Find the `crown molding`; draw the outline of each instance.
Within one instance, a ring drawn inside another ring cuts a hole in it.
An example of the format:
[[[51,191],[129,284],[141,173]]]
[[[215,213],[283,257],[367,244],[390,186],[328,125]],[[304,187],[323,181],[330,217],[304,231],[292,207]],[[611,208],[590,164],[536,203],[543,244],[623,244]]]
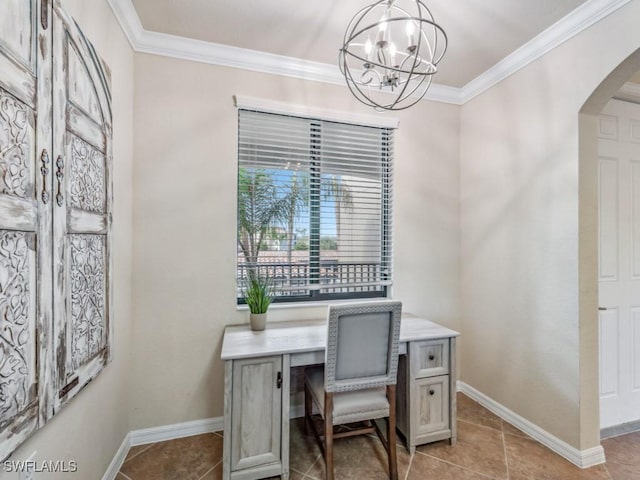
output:
[[[589,0],[574,10],[515,51],[507,56],[463,87],[461,94],[461,103],[463,104],[477,96],[547,53],[589,27],[617,10],[632,0]]]
[[[158,55],[216,65],[273,74],[343,86],[346,86],[345,81],[337,66],[328,64],[208,42],[145,30],[140,21],[131,0],[107,0],[123,30],[133,50],[137,52]],[[461,92],[458,88],[433,83],[423,99],[460,105]]]
[[[137,51],[137,46],[139,38],[144,30],[138,15],[133,5],[131,0],[107,0],[107,1],[130,44],[134,51]]]
[[[177,36],[143,30],[139,35],[135,48],[137,52],[164,56],[227,67],[236,68],[271,74],[340,85],[344,84],[344,80],[338,69],[337,65],[333,65],[273,54]],[[113,1],[130,1],[128,0],[109,0]]]
[[[122,8],[120,4],[130,4],[130,0],[108,0],[110,4],[117,4],[115,11],[125,16],[120,21],[135,52],[158,55],[220,66],[235,68],[342,86],[346,86],[344,78],[337,65],[333,65],[220,44],[167,34],[143,30],[135,11],[126,7]],[[432,84],[424,98],[429,100],[460,105],[460,89],[442,85]],[[135,15],[134,19],[129,17]]]
[[[210,64],[338,85],[345,86],[345,82],[337,66],[290,57],[149,31],[144,29],[130,0],[107,0],[120,24],[134,51]],[[632,0],[589,0],[461,88],[452,87],[433,83],[423,99],[457,105],[462,105],[469,101],[592,25],[630,2]]]

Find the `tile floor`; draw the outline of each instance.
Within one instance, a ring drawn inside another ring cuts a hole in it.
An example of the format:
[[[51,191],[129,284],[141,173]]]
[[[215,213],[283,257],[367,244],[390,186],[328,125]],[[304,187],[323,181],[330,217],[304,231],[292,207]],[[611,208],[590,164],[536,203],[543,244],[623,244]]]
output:
[[[603,441],[608,463],[584,470],[579,469],[462,394],[458,394],[458,444],[452,448],[446,441],[419,447],[414,455],[410,456],[404,447],[398,446],[398,469],[400,480],[485,480],[489,479],[514,480],[640,480],[640,431]],[[222,433],[212,433],[148,445],[132,447],[116,480],[216,480],[222,477]],[[372,436],[361,436],[337,440],[334,448],[336,479],[374,480],[387,478],[385,451],[378,439]],[[324,464],[314,438],[305,436],[302,429],[302,420],[291,421],[291,480],[319,480],[324,478]]]

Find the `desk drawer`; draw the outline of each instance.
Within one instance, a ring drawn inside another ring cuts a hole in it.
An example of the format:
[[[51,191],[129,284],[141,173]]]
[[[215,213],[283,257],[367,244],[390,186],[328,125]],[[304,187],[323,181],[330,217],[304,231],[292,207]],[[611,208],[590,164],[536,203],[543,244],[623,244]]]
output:
[[[434,340],[415,342],[411,342],[409,351],[411,366],[411,378],[422,378],[449,374],[449,339],[440,339]]]
[[[425,378],[415,381],[412,385],[412,397],[414,400],[411,406],[414,410],[411,415],[415,422],[414,426],[416,437],[416,442],[420,444],[425,442],[437,440],[451,437],[451,430],[449,418],[449,410],[450,406],[449,395],[449,375]]]
[[[325,360],[325,351],[323,350],[318,351],[295,353],[290,355],[290,366],[292,367],[312,365],[319,364],[323,364]]]

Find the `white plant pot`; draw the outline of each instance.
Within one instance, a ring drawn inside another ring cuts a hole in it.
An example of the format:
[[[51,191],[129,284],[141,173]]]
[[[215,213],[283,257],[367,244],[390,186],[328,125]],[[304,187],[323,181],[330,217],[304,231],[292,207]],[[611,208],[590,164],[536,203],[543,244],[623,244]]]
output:
[[[250,313],[250,321],[251,329],[255,331],[263,331],[266,327],[267,313],[263,313],[259,314]]]

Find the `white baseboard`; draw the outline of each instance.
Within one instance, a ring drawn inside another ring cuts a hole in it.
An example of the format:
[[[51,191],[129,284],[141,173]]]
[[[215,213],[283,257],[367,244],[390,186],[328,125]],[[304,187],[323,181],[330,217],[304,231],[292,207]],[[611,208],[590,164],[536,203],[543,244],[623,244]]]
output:
[[[464,382],[457,381],[457,390],[465,394],[496,415],[524,432],[559,455],[563,457],[575,465],[581,468],[585,468],[604,463],[605,459],[604,448],[600,446],[581,451],[560,439],[512,411]]]
[[[600,446],[581,451],[571,446],[495,401],[464,382],[457,381],[457,390],[465,394],[504,420],[510,423],[555,452],[581,468],[587,468],[605,462],[604,449]],[[131,446],[153,443],[223,430],[224,424],[223,416],[206,419],[131,431],[126,436],[104,475],[101,480],[114,480],[124,461]],[[304,405],[292,405],[290,411],[290,419],[304,416]]]
[[[130,439],[130,432],[125,437],[102,478],[102,480],[115,480],[116,477],[124,462],[129,450],[131,446]]]
[[[223,416],[206,419],[131,431],[125,437],[123,441],[102,478],[102,480],[115,480],[115,479],[125,460],[129,450],[133,446],[141,445],[176,439],[190,436],[219,431],[223,430],[224,424]]]
[[[131,446],[141,445],[176,439],[201,434],[214,432],[223,430],[224,426],[224,421],[223,417],[216,417],[214,418],[204,419],[176,424],[161,426],[131,431],[129,434]]]

